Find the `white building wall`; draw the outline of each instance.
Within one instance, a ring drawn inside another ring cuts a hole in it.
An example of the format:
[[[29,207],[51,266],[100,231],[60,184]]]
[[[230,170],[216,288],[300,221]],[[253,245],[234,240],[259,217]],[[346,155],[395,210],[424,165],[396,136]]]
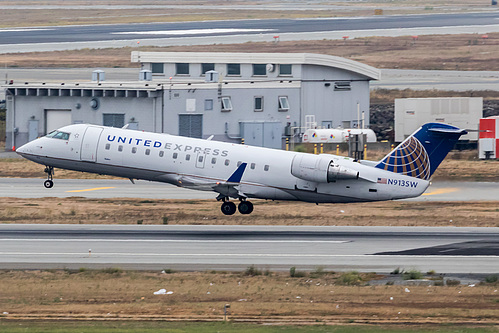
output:
[[[451,98],[421,98],[395,99],[395,115],[394,119],[395,125],[395,142],[401,142],[410,135],[422,125],[429,122],[440,122],[445,123],[465,129],[478,130],[479,124],[479,120],[482,116],[483,112],[483,99],[480,97],[453,97]],[[478,131],[473,131],[464,136],[459,140],[465,140],[478,141]]]

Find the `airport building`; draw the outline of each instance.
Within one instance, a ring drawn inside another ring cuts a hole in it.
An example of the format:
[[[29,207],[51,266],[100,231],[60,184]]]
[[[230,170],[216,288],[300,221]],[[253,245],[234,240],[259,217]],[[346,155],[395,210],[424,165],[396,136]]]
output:
[[[362,120],[365,127],[369,126],[369,81],[380,79],[380,70],[367,65],[335,56],[304,53],[241,53],[145,52],[133,51],[131,57],[132,61],[139,64],[136,81],[120,82],[106,80],[104,71],[95,70],[87,82],[75,82],[70,80],[60,83],[36,82],[13,82],[5,86],[7,114],[6,149],[21,145],[62,126],[75,123],[84,123],[120,127],[126,124],[132,129],[203,138],[239,143],[243,138],[246,144],[277,148],[282,148],[286,137],[299,142],[306,128],[356,128]]]

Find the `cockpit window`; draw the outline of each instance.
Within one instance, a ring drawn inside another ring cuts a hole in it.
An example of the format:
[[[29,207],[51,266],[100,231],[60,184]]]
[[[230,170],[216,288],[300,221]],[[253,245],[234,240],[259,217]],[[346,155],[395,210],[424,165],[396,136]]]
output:
[[[46,135],[46,137],[52,138],[65,140],[69,140],[70,134],[70,133],[63,132],[55,130]]]

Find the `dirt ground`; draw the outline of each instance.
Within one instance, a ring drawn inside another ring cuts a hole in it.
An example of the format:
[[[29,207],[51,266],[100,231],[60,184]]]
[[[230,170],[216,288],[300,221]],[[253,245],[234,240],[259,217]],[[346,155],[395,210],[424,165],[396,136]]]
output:
[[[369,285],[367,281],[380,278],[373,273],[367,274],[323,272],[320,268],[302,277],[291,278],[287,273],[261,272],[250,267],[242,273],[215,272],[172,272],[165,267],[158,267],[158,272],[124,272],[118,269],[109,269],[98,271],[0,271],[0,308],[3,313],[3,319],[9,319],[146,320],[198,320],[205,321],[222,320],[224,304],[230,304],[228,320],[265,323],[298,323],[331,324],[345,323],[414,325],[418,324],[499,325],[499,296],[497,283],[483,283],[470,287],[466,285],[440,286]],[[438,273],[427,277],[442,282]],[[170,294],[153,295],[161,289]],[[263,274],[253,276],[244,273]]]
[[[495,57],[499,50],[499,33],[488,33],[486,39],[481,35],[474,34],[452,35],[438,35],[420,36],[415,43],[411,36],[391,37],[375,37],[351,39],[345,42],[341,40],[294,41],[274,43],[270,42],[235,44],[228,44],[164,47],[146,47],[90,50],[24,53],[20,54],[0,54],[0,62],[9,67],[44,68],[81,67],[138,67],[137,63],[130,63],[130,54],[132,50],[147,51],[190,52],[258,52],[281,53],[302,52],[324,54],[338,56],[358,61],[379,68],[391,68],[425,70],[495,70],[499,68],[499,58]],[[437,46],[440,52],[434,51]]]

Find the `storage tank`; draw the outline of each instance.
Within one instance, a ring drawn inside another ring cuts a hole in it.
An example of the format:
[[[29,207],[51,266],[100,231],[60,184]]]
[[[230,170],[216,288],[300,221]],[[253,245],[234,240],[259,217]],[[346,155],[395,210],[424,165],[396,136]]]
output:
[[[335,129],[310,129],[306,130],[303,136],[303,143],[343,143],[348,141],[349,134],[366,134],[367,139],[367,143],[376,142],[377,138],[373,130],[369,129],[342,129],[339,128]]]
[[[372,143],[377,141],[377,138],[375,132],[371,129],[359,129],[353,128],[355,129],[347,129],[347,131],[353,135],[364,134],[366,134],[367,139],[367,143]]]
[[[303,143],[342,143],[347,141],[348,135],[343,129],[309,129],[304,132],[303,138]]]

